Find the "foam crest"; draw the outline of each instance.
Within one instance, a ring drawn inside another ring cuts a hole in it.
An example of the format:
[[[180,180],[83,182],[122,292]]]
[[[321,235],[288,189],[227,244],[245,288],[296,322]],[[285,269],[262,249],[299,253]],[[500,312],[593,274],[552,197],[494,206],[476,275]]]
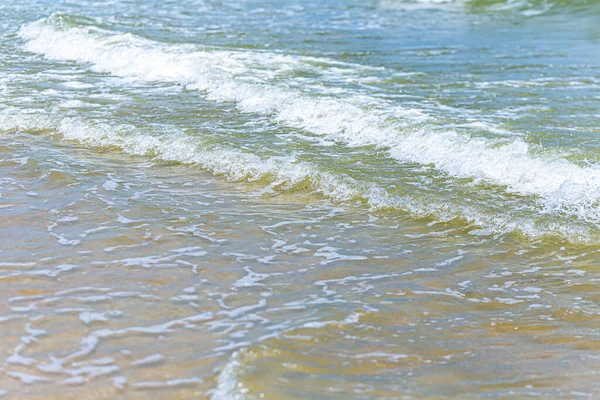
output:
[[[524,195],[538,196],[544,212],[558,212],[576,216],[587,221],[600,222],[600,214],[597,209],[600,198],[600,170],[596,166],[584,168],[563,159],[546,160],[541,158],[532,157],[530,153],[530,145],[519,139],[493,146],[490,140],[479,138],[467,138],[453,131],[439,132],[434,135],[424,130],[405,136],[402,144],[391,148],[390,152],[394,157],[408,159],[424,164],[432,164],[456,177],[475,179],[506,186],[508,192]]]

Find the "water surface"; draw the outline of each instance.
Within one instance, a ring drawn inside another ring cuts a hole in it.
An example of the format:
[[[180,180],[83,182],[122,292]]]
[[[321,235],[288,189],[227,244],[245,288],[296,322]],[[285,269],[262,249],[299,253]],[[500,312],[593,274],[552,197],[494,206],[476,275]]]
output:
[[[592,398],[600,394],[599,288],[600,200],[599,128],[600,114],[600,5],[594,1],[231,1],[4,1],[0,9],[0,398],[207,398],[211,399],[402,398]]]

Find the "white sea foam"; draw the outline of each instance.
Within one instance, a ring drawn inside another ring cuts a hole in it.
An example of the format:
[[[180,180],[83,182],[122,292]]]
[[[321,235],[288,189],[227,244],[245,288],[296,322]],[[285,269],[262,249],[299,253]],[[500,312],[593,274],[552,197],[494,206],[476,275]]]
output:
[[[245,394],[249,392],[240,379],[241,375],[243,374],[245,358],[253,358],[247,354],[244,348],[233,353],[227,363],[222,368],[217,379],[217,385],[211,396],[211,400],[243,400],[246,398]],[[253,396],[253,398],[263,398],[258,393],[257,396]]]

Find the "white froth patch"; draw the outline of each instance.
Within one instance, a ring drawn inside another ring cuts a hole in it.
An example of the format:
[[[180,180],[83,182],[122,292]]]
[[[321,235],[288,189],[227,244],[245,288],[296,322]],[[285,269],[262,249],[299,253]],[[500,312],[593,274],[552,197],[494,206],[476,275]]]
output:
[[[148,356],[141,359],[135,360],[131,362],[131,365],[136,367],[152,365],[159,363],[165,360],[164,356],[160,354],[154,354]]]
[[[108,191],[112,191],[116,190],[119,185],[118,183],[112,180],[106,180],[102,185],[103,188]]]
[[[116,221],[122,224],[128,224],[134,222],[136,222],[135,221],[123,216],[124,215],[118,214]]]
[[[7,374],[9,376],[17,379],[21,381],[21,383],[28,385],[38,383],[45,382],[49,382],[50,380],[49,378],[43,377],[41,376],[14,371],[8,371]]]
[[[112,377],[113,386],[118,389],[121,390],[125,389],[128,381],[126,377],[122,376]]]
[[[79,314],[79,318],[84,324],[88,325],[94,322],[108,322],[110,317],[114,317],[122,315],[122,312],[115,310],[105,312],[90,312],[86,311]]]
[[[239,375],[241,375],[243,367],[241,360],[243,351],[236,351],[231,356],[229,361],[221,370],[217,379],[217,386],[211,397],[211,400],[244,400],[245,398],[244,394],[241,389],[243,389],[243,383],[239,382]]]
[[[186,378],[174,379],[163,381],[145,381],[133,383],[132,382],[131,386],[138,389],[145,389],[168,388],[194,386],[203,382],[202,378],[197,378]]]
[[[95,87],[93,85],[77,81],[69,81],[67,82],[63,82],[62,85],[73,89],[87,89]]]

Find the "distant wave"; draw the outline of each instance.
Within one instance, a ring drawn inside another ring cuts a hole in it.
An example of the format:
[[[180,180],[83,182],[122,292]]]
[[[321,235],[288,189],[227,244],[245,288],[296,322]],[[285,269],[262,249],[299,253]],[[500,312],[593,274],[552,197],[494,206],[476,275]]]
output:
[[[379,4],[386,8],[419,8],[444,7],[446,8],[459,6],[461,9],[465,9],[477,12],[516,12],[527,17],[552,13],[596,13],[600,12],[600,1],[596,0],[381,0]]]

